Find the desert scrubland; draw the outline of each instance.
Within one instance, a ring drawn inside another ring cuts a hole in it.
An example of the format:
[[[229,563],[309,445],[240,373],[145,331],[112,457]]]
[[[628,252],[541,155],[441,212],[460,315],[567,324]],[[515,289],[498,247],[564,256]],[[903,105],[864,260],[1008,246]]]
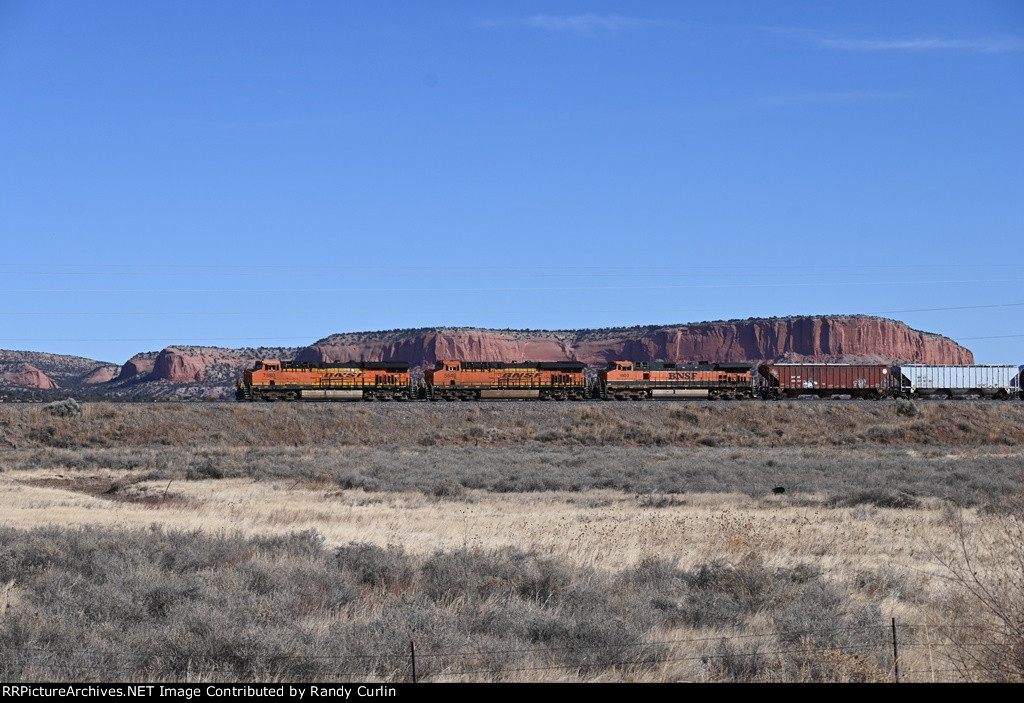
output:
[[[0,404],[0,679],[107,681],[411,680],[410,644],[415,645],[419,681],[894,681],[1019,681],[1024,671],[1024,540],[1021,536],[1024,402],[793,401],[706,403],[111,404]],[[894,620],[900,658],[892,656]]]

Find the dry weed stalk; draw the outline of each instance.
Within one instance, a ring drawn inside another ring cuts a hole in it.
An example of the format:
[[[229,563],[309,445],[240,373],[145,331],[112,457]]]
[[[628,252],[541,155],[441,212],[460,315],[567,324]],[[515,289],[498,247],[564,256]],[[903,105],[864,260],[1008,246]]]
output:
[[[945,628],[953,653],[952,664],[965,680],[999,682],[1024,682],[1024,499],[1018,496],[1009,501],[1010,510],[989,520],[987,529],[982,529],[961,508],[953,516],[954,544],[937,554],[937,559],[944,568],[954,589],[949,600],[950,619]]]

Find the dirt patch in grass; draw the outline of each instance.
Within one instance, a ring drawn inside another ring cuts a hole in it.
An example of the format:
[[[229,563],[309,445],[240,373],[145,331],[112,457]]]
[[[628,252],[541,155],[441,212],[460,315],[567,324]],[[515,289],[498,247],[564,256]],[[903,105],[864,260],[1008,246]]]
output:
[[[93,475],[84,476],[29,478],[18,482],[28,485],[49,487],[83,494],[111,501],[134,504],[154,508],[173,506],[182,507],[190,501],[185,496],[169,490],[171,483],[162,491],[146,485],[139,485],[140,477],[126,477],[118,479]]]

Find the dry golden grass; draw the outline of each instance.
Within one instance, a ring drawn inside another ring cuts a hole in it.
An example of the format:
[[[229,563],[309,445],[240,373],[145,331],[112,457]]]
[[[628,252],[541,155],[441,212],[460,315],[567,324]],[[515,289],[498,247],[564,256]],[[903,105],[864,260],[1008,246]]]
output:
[[[617,570],[649,557],[674,558],[688,564],[716,558],[737,559],[753,552],[778,565],[811,559],[831,571],[897,564],[924,573],[929,572],[929,546],[935,538],[949,537],[948,508],[937,501],[912,511],[868,507],[828,508],[819,497],[795,495],[757,498],[734,494],[702,494],[673,498],[667,508],[644,507],[646,500],[611,490],[499,494],[470,490],[458,499],[435,498],[418,493],[370,493],[331,486],[234,479],[166,482],[144,481],[130,485],[131,497],[95,495],[52,484],[64,475],[47,470],[0,474],[0,524],[23,529],[46,525],[142,528],[157,524],[168,528],[260,534],[315,530],[332,546],[355,541],[399,545],[414,553],[427,554],[439,549],[468,548],[491,549],[513,545],[553,555],[578,565]],[[94,477],[115,482],[124,476],[110,473]]]
[[[52,417],[39,408],[0,407],[0,527],[28,530],[38,527],[193,530],[209,534],[282,535],[314,529],[331,549],[357,543],[397,547],[421,562],[443,553],[491,554],[514,548],[555,560],[572,571],[620,575],[661,560],[687,572],[717,562],[739,571],[752,562],[774,570],[811,569],[853,593],[855,602],[878,610],[880,629],[892,619],[912,631],[901,662],[904,681],[970,680],[971,662],[958,661],[947,630],[951,617],[974,618],[950,569],[965,524],[971,536],[971,555],[983,573],[997,573],[1005,544],[996,537],[1006,517],[989,510],[983,496],[1012,492],[1024,461],[1019,445],[1023,416],[1021,404],[933,403],[912,418],[896,414],[892,403],[715,404],[303,406],[143,406],[85,405],[79,417]],[[501,680],[742,680],[743,672],[724,672],[714,664],[756,658],[741,644],[716,644],[720,639],[774,629],[776,613],[752,612],[742,627],[669,624],[646,636],[665,643],[667,654],[649,668],[602,666],[589,673],[503,673]],[[892,675],[845,651],[824,651],[809,670],[773,672],[781,680],[881,680]],[[33,598],[15,582],[0,585],[0,611],[16,609]],[[902,491],[912,508],[877,507],[884,491]],[[969,482],[969,509],[956,510],[948,499]],[[543,490],[546,475],[558,486],[579,483],[576,490]],[[432,680],[467,680],[467,676],[437,670]],[[780,476],[788,491],[772,496],[770,487]],[[320,630],[339,624],[329,619],[311,627]]]
[[[43,406],[0,404],[0,447],[18,448],[41,447],[237,446],[258,447],[423,445],[508,447],[531,443],[571,446],[636,446],[825,447],[863,445],[1018,446],[1024,439],[1024,402],[920,401],[913,415],[904,414],[896,402],[806,400],[777,402],[518,403],[514,402],[456,403],[353,403],[319,404],[160,403],[141,404],[82,403],[80,415],[68,417],[53,416]]]
[[[49,525],[144,529],[156,524],[166,528],[261,535],[317,530],[331,547],[356,542],[400,546],[408,553],[425,558],[438,551],[465,550],[487,552],[512,546],[551,557],[573,568],[615,572],[631,568],[647,559],[668,559],[685,568],[716,561],[739,563],[754,556],[770,568],[815,565],[831,581],[845,584],[873,581],[859,596],[878,604],[885,619],[894,618],[903,626],[940,625],[942,614],[935,609],[948,585],[934,556],[940,545],[953,541],[954,528],[948,507],[934,500],[917,509],[828,508],[815,496],[781,496],[759,499],[741,495],[703,494],[678,498],[664,508],[645,507],[645,501],[616,491],[503,494],[469,491],[457,500],[439,499],[416,493],[371,493],[328,486],[233,479],[171,482],[144,481],[130,486],[133,497],[114,498],[51,485],[59,477],[50,470],[0,474],[0,524],[23,529]],[[663,664],[642,673],[606,671],[595,680],[692,680],[694,644],[678,644],[673,651],[682,662]],[[903,666],[913,680],[927,680],[932,661],[945,650],[938,641],[933,649],[906,650]],[[662,641],[691,642],[695,631],[680,625],[657,634]],[[699,638],[731,636],[728,629],[701,632]],[[968,518],[982,525],[990,517],[972,511]],[[519,680],[537,680],[537,672],[523,673]],[[159,496],[148,502],[131,498]],[[836,662],[836,666],[853,666],[855,662]]]

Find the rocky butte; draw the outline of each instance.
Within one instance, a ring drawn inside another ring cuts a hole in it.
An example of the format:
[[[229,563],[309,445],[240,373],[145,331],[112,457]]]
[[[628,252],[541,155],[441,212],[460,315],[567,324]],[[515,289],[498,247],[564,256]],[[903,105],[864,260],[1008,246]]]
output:
[[[27,363],[16,363],[14,364],[0,364],[0,381],[5,381],[14,385],[37,389],[56,389],[60,386],[39,369]]]
[[[909,362],[943,364],[973,364],[973,352],[945,337],[912,329],[900,321],[864,316],[750,319],[677,325],[587,330],[541,331],[500,330],[471,328],[432,328],[332,335],[298,352],[296,361],[323,362],[394,359],[408,361],[415,366],[431,366],[439,359],[511,361],[540,360],[577,360],[598,368],[613,360],[714,361],[799,361],[865,363]]]

